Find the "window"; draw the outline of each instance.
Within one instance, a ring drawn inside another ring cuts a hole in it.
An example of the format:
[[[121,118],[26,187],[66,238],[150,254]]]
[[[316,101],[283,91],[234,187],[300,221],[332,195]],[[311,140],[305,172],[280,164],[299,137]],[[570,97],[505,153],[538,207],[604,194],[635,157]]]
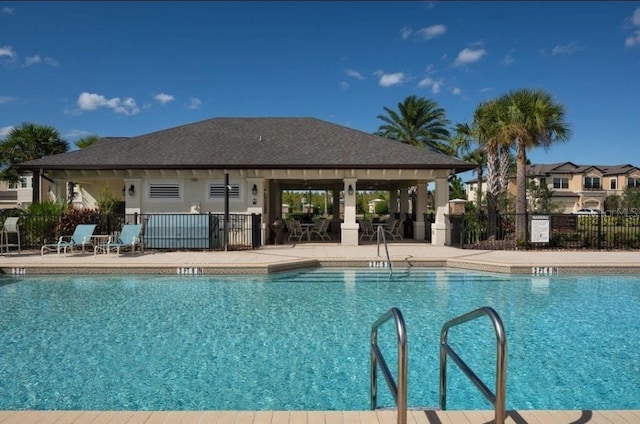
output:
[[[540,187],[546,187],[547,185],[546,177],[540,177],[539,182]]]
[[[181,199],[180,189],[180,185],[176,183],[151,183],[149,186],[149,199]]]
[[[8,186],[9,189],[28,188],[28,182],[26,177],[20,177],[20,181],[18,182],[9,183]]]
[[[224,195],[225,191],[224,183],[214,183],[209,185],[209,199],[224,199]],[[229,199],[240,199],[240,184],[229,184]]]
[[[569,187],[569,182],[568,178],[562,178],[556,177],[554,178],[553,179],[553,188],[556,189],[568,189]]]
[[[598,177],[585,177],[584,180],[584,188],[587,189],[592,189],[592,190],[601,188],[600,182],[600,178]]]
[[[617,188],[617,179],[615,178],[611,178],[610,181],[610,189],[612,190],[616,190]]]
[[[640,177],[628,177],[627,180],[627,187],[630,188],[640,188]]]

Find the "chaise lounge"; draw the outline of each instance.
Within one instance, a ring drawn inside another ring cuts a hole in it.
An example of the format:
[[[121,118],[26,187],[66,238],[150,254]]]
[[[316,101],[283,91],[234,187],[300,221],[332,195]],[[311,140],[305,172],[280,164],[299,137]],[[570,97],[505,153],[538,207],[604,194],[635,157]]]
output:
[[[120,254],[120,249],[131,248],[131,254],[135,253],[136,246],[143,248],[142,247],[141,237],[142,225],[140,224],[125,224],[122,228],[120,235],[116,240],[109,239],[107,243],[96,245],[94,249],[94,255],[100,252],[107,254],[114,249],[119,256]]]
[[[65,257],[68,249],[73,253],[75,247],[81,247],[84,254],[86,246],[92,245],[92,241],[91,238],[96,227],[96,224],[78,224],[75,229],[73,234],[70,237],[68,241],[64,239],[70,236],[61,236],[57,243],[46,244],[41,247],[41,256],[44,255],[45,251],[57,251],[58,256],[62,250]]]

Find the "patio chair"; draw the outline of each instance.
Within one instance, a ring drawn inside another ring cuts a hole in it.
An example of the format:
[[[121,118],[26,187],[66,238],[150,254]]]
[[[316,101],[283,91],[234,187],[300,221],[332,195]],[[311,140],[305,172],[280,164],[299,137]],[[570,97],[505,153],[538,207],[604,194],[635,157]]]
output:
[[[141,240],[142,224],[124,224],[119,236],[116,240],[112,240],[111,236],[107,243],[96,245],[94,249],[94,255],[100,252],[107,254],[114,250],[119,256],[121,249],[131,248],[131,254],[135,253],[136,246],[140,247],[142,252],[142,244]]]
[[[7,217],[4,222],[3,228],[0,233],[0,254],[4,248],[7,254],[9,253],[9,247],[17,247],[19,255],[21,252],[21,247],[19,225],[18,223],[19,217]],[[9,243],[9,234],[15,234],[17,243]]]
[[[82,252],[85,253],[85,247],[92,244],[92,236],[96,226],[95,224],[78,224],[75,229],[73,234],[70,236],[60,236],[60,237],[57,243],[46,244],[41,247],[41,256],[45,254],[45,250],[50,251],[56,250],[58,255],[59,255],[62,250],[65,257],[67,253],[68,248],[73,255],[74,248],[79,246],[82,248]]]
[[[387,232],[395,241],[397,238],[402,239],[403,239],[403,237],[401,233],[401,229],[402,221],[399,219],[395,219],[389,227],[385,229],[386,234]]]
[[[290,224],[290,230],[291,230],[289,235],[288,240],[291,240],[291,238],[297,238],[299,242],[301,241],[304,236],[308,234],[308,230],[302,228],[300,221],[296,220],[292,220]]]
[[[374,230],[372,222],[369,220],[363,220],[360,222],[360,226],[362,231],[360,236],[360,240],[367,238],[371,241],[375,235],[375,230]]]
[[[320,219],[322,220],[317,221],[313,228],[311,230],[311,236],[316,236],[324,241],[325,239],[330,240],[330,236],[327,232],[329,223],[329,221],[325,219]]]

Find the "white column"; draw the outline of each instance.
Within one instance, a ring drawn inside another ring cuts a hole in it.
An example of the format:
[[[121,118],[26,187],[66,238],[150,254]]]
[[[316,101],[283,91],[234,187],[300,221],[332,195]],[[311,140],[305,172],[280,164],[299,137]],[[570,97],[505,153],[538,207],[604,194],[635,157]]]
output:
[[[358,233],[359,227],[358,223],[356,221],[356,183],[357,179],[353,178],[344,178],[344,221],[341,226],[341,235],[342,245],[357,246],[359,241]]]
[[[435,222],[432,226],[432,236],[431,240],[433,245],[446,245],[447,224],[445,215],[448,207],[449,189],[448,180],[445,178],[440,178],[435,181],[434,200],[436,213]]]

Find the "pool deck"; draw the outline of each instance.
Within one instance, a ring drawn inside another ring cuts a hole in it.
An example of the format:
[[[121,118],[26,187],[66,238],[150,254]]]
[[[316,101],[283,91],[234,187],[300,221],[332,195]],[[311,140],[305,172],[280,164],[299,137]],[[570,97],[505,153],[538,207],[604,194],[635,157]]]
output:
[[[214,274],[245,273],[267,273],[299,268],[371,266],[386,261],[385,247],[372,244],[356,246],[343,246],[338,243],[316,243],[315,242],[264,246],[257,250],[227,251],[160,252],[149,250],[142,253],[125,253],[118,257],[114,252],[108,255],[77,252],[66,256],[49,253],[41,256],[39,251],[23,251],[19,256],[14,249],[8,255],[0,256],[0,273],[12,274],[17,273],[37,274],[122,273],[191,273]],[[492,272],[521,274],[578,273],[640,273],[640,251],[572,251],[568,250],[548,251],[510,251],[466,250],[445,246],[434,246],[425,243],[391,242],[388,246],[390,259],[394,267],[445,267]]]
[[[324,243],[301,243],[262,247],[256,250],[220,252],[154,252],[101,255],[76,253],[65,257],[51,252],[41,256],[39,252],[23,251],[19,256],[14,250],[8,255],[0,256],[0,272],[11,275],[30,274],[84,274],[129,273],[188,274],[269,273],[301,268],[353,266],[376,267],[387,260],[383,248],[372,244],[350,247],[328,242]],[[444,267],[503,273],[536,274],[595,273],[640,274],[640,251],[510,251],[464,250],[421,243],[393,242],[388,245],[390,258],[394,267]],[[136,423],[289,424],[394,424],[398,421],[394,411],[379,410],[375,411],[117,411],[0,411],[0,424],[45,423],[67,424]],[[640,423],[640,410],[593,410],[547,411],[522,410],[508,412],[507,423],[522,424],[549,424],[590,423],[623,424]],[[487,423],[493,421],[493,411],[424,411],[410,410],[406,424],[473,424]]]

